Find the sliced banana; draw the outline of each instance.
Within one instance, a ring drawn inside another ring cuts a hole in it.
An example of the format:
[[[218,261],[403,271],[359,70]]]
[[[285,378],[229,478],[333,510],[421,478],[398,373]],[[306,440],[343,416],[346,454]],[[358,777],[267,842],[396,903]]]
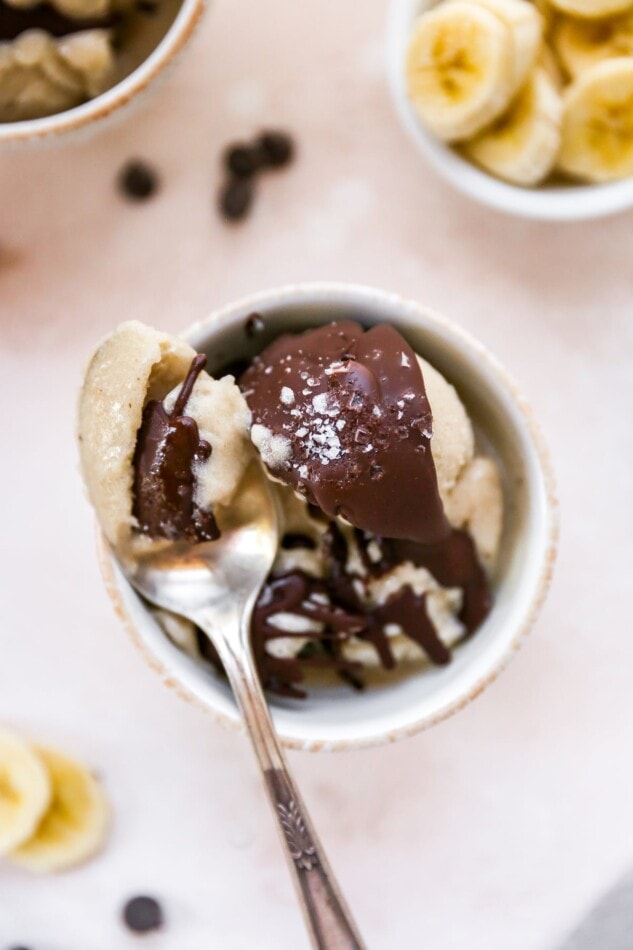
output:
[[[580,18],[591,19],[598,19],[612,16],[624,12],[631,7],[631,0],[551,0],[553,6],[563,13]]]
[[[109,825],[109,806],[102,787],[90,772],[78,763],[49,749],[38,747],[36,751],[49,774],[52,787],[52,797],[50,805],[33,836],[9,855],[14,862],[31,871],[45,873],[65,870],[83,862],[95,854],[104,843]]]
[[[406,65],[406,74],[408,93],[414,107],[425,125],[442,140],[452,142],[468,139],[497,117],[507,106],[513,91],[514,72],[512,36],[507,26],[494,14],[475,3],[456,0],[423,14],[417,21],[409,47]]]
[[[32,836],[49,805],[51,798],[51,784],[46,769],[38,757],[25,742],[11,734],[3,732],[0,735],[0,856],[9,853]]]
[[[559,93],[543,69],[536,69],[507,111],[486,130],[464,146],[465,153],[480,166],[498,177],[514,184],[532,186],[542,182],[555,165],[561,137],[561,121],[562,105]]]
[[[572,78],[576,78],[589,68],[606,59],[633,55],[633,11],[629,11],[625,14],[597,21],[575,19],[570,17],[561,17],[555,27],[552,38],[554,47],[565,69]]]
[[[527,0],[471,0],[498,17],[510,31],[513,45],[513,75],[510,96],[514,96],[526,81],[535,64],[542,43],[543,27],[542,17],[535,5]]]
[[[560,169],[573,177],[595,183],[617,180],[633,175],[633,57],[608,59],[586,70],[567,89],[563,98],[562,140],[558,163]]]

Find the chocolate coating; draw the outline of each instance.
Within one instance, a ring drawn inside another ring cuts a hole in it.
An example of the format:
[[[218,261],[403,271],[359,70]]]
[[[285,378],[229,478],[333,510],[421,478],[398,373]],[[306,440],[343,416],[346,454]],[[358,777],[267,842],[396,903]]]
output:
[[[133,511],[141,531],[152,538],[183,539],[192,542],[214,540],[220,536],[212,511],[200,509],[194,502],[195,483],[194,464],[209,458],[212,450],[210,444],[200,438],[197,423],[184,412],[197,377],[206,364],[206,355],[196,355],[172,410],[168,414],[161,401],[151,401],[145,407],[134,456]]]
[[[341,516],[355,526],[380,536],[433,544],[449,536],[450,529],[441,504],[431,449],[432,415],[416,353],[391,325],[379,325],[367,331],[353,321],[344,321],[313,329],[299,335],[283,335],[267,347],[240,379],[240,385],[253,414],[253,421],[289,441],[289,458],[270,471],[332,518]]]

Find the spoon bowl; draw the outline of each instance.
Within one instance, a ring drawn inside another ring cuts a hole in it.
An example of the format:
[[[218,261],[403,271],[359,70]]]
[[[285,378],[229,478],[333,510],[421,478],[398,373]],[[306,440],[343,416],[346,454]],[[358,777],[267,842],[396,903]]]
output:
[[[271,568],[277,551],[279,530],[277,508],[273,494],[259,464],[254,461],[249,467],[236,494],[235,500],[221,519],[221,535],[219,539],[192,545],[185,542],[169,543],[130,562],[121,559],[123,570],[138,593],[160,608],[194,619],[191,615],[208,608],[221,608],[227,597],[243,598],[250,602],[256,596]]]

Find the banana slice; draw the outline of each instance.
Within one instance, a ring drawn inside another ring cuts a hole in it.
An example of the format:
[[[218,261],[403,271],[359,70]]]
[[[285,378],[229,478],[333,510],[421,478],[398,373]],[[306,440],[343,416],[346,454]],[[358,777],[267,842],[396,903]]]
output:
[[[514,71],[512,34],[502,21],[488,10],[474,3],[457,0],[449,4],[442,5],[421,16],[417,22],[409,47],[406,66],[408,93],[414,107],[425,125],[442,140],[452,142],[468,139],[497,117],[507,106],[513,91]]]
[[[487,171],[511,183],[526,186],[536,185],[546,177],[555,165],[560,143],[560,131],[562,107],[560,96],[544,70],[536,69],[530,79],[515,99],[506,113],[476,138],[464,146],[464,151],[470,158]]]
[[[103,790],[91,773],[78,763],[47,748],[37,748],[37,752],[49,774],[52,785],[52,800],[33,837],[9,854],[11,860],[29,870],[41,873],[65,870],[85,861],[96,853],[104,843],[109,825],[109,807]]]
[[[498,17],[510,31],[513,45],[513,75],[510,94],[512,98],[525,83],[535,64],[542,43],[543,27],[543,20],[535,5],[527,0],[470,0]]]
[[[608,17],[625,12],[631,7],[631,0],[551,0],[552,4],[561,12],[573,16],[588,19],[598,19]]]
[[[0,736],[0,856],[9,853],[32,836],[48,806],[51,799],[51,785],[48,774],[43,764],[26,743],[11,734],[2,732]]]
[[[574,79],[589,68],[606,59],[633,55],[633,10],[622,15],[598,21],[580,20],[567,17],[561,17],[553,32],[552,41],[558,55],[569,75]]]
[[[585,72],[566,90],[563,99],[562,139],[558,163],[560,169],[573,177],[596,183],[620,179],[633,175],[633,56],[602,61]]]

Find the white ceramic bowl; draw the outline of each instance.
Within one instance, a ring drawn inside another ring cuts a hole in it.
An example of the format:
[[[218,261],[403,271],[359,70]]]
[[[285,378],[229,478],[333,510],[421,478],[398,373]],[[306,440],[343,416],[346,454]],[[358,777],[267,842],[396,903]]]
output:
[[[367,325],[389,321],[456,386],[471,415],[481,444],[497,458],[503,475],[506,504],[506,521],[493,609],[483,625],[470,640],[457,648],[448,667],[431,667],[390,684],[357,693],[344,685],[312,690],[306,701],[270,700],[276,727],[285,745],[309,750],[354,748],[393,741],[435,724],[476,697],[500,672],[528,631],[544,596],[552,572],[556,537],[556,507],[549,460],[531,413],[511,379],[485,348],[448,320],[398,296],[365,287],[342,284],[302,284],[257,294],[214,313],[182,335],[197,349],[208,353],[211,372],[237,356],[249,358],[266,342],[285,330],[297,330],[336,319],[355,318]],[[101,562],[107,587],[121,618],[147,658],[167,683],[204,706],[224,724],[238,725],[238,714],[227,684],[210,669],[190,658],[172,644],[127,582],[102,541]],[[266,330],[257,341],[248,338],[244,329],[245,319],[255,310],[263,316]]]
[[[13,147],[25,144],[66,141],[69,133],[86,132],[100,128],[108,119],[120,114],[121,110],[151,86],[159,75],[170,65],[191,36],[205,9],[205,0],[163,0],[156,14],[140,23],[125,47],[123,65],[130,68],[129,73],[112,87],[93,99],[72,109],[39,119],[0,123],[0,147]],[[140,64],[131,69],[134,62]]]
[[[436,5],[439,0],[392,0],[389,14],[387,34],[388,79],[397,113],[405,129],[419,150],[438,173],[461,192],[478,201],[506,213],[534,219],[568,221],[596,218],[624,211],[633,206],[633,178],[602,185],[551,184],[531,189],[508,184],[479,169],[426,130],[411,104],[407,94],[405,76],[405,59],[413,25],[419,14]]]

